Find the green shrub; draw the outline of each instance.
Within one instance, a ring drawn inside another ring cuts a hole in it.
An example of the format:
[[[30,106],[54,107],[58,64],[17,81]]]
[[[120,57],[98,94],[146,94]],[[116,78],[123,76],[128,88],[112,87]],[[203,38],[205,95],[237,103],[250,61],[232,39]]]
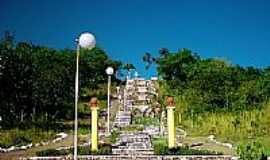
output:
[[[102,144],[101,146],[100,144],[98,151],[91,151],[91,147],[89,146],[78,147],[78,155],[105,155],[112,154],[112,149],[110,145],[108,144]],[[61,156],[71,154],[73,154],[73,149],[62,150],[50,149],[46,149],[48,150],[44,150],[36,152],[36,155],[39,156]]]
[[[270,112],[270,105],[266,105],[263,109],[256,109],[248,111],[234,112],[207,113],[199,114],[194,115],[194,119],[188,115],[182,114],[182,122],[177,124],[184,129],[192,136],[208,136],[211,134],[215,135],[218,139],[220,141],[226,142],[234,144],[239,144],[246,143],[251,137],[255,141],[260,141],[264,148],[270,151],[270,114],[266,114]]]
[[[120,132],[116,131],[113,131],[110,136],[109,139],[111,140],[108,140],[112,143],[116,143],[116,141],[119,136]]]
[[[78,154],[81,155],[103,155],[112,154],[112,149],[110,145],[108,144],[101,144],[103,145],[99,145],[99,149],[96,151],[91,151],[91,147],[89,146],[78,147]]]
[[[85,147],[78,147],[78,154],[81,155],[90,155],[91,153],[91,147],[87,146]]]
[[[201,150],[191,149],[188,147],[182,147],[168,148],[168,146],[158,145],[154,147],[154,153],[158,155],[222,155],[222,153],[220,152],[211,151],[207,150]]]
[[[105,145],[101,146],[97,152],[96,153],[96,154],[101,155],[105,155],[112,154],[112,149],[110,145]]]
[[[166,155],[168,151],[168,147],[167,147],[164,145],[154,145],[154,153],[158,155]]]
[[[158,155],[222,155],[222,153],[220,152],[211,151],[207,150],[200,150],[192,149],[188,147],[182,147],[168,148],[167,142],[166,139],[162,138],[157,138],[159,139],[154,139],[153,143],[154,147],[154,153]]]
[[[44,150],[36,152],[36,155],[39,156],[58,156],[65,155],[69,154],[71,150],[61,150],[51,149],[47,149],[45,150]]]
[[[239,155],[241,160],[267,160],[267,156],[263,147],[261,144],[262,143],[256,142],[251,142],[253,143],[243,144],[238,146],[237,151],[238,155]]]
[[[54,131],[43,130],[35,128],[28,129],[26,130],[19,129],[15,128],[17,129],[4,130],[0,130],[0,147],[5,148],[7,148],[11,146],[20,146],[25,145],[31,143],[37,143],[42,141],[46,141],[55,138],[56,134]]]
[[[131,131],[129,132],[136,131],[143,131],[143,127],[139,126],[129,126],[127,127],[121,128],[121,131]]]
[[[29,144],[29,143],[32,141],[27,138],[23,136],[19,136],[14,139],[13,140],[13,145],[20,146]]]
[[[158,118],[144,117],[138,117],[134,119],[133,123],[136,124],[151,125],[159,125],[159,119]]]

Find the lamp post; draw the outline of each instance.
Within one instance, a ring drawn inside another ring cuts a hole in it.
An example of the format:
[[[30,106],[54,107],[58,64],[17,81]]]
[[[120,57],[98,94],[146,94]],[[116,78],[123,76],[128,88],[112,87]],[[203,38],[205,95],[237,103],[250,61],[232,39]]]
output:
[[[77,44],[76,55],[76,65],[75,82],[75,113],[74,130],[74,160],[77,160],[77,140],[78,122],[78,115],[77,111],[78,105],[78,99],[79,81],[79,62],[80,48],[83,48],[91,50],[91,49],[95,47],[96,43],[94,35],[90,33],[86,32],[81,34],[80,35],[78,39],[76,39]]]
[[[107,109],[108,107],[107,112],[107,135],[110,135],[110,91],[111,79],[111,75],[113,75],[114,71],[115,70],[111,67],[109,67],[106,69],[106,73],[108,76],[108,87],[107,102]]]

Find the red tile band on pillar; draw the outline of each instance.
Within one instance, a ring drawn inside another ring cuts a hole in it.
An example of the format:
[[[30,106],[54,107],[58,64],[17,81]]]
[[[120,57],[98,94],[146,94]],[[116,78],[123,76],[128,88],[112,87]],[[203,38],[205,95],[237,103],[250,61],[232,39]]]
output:
[[[90,101],[89,100],[90,107],[97,107],[98,101],[99,100],[95,97],[92,97]]]
[[[170,96],[168,96],[166,100],[167,104],[167,107],[173,107],[174,105],[174,97]]]

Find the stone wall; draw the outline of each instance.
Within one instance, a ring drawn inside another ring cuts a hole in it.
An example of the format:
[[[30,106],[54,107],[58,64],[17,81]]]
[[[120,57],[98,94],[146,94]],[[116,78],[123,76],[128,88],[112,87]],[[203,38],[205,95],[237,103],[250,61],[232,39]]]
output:
[[[166,156],[148,155],[142,156],[122,155],[124,156],[118,155],[86,155],[84,156],[78,156],[78,159],[83,160],[124,160],[237,160],[237,157],[227,156],[202,156],[198,155],[194,156]],[[31,157],[32,158],[27,158],[32,160],[51,159],[63,159],[65,160],[72,159],[72,157]]]

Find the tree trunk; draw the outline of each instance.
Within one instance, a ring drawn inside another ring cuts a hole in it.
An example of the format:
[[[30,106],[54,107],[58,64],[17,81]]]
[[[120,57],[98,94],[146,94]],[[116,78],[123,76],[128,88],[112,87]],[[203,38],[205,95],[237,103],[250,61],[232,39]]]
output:
[[[23,122],[24,120],[24,113],[23,109],[21,109],[20,118],[20,122]]]

